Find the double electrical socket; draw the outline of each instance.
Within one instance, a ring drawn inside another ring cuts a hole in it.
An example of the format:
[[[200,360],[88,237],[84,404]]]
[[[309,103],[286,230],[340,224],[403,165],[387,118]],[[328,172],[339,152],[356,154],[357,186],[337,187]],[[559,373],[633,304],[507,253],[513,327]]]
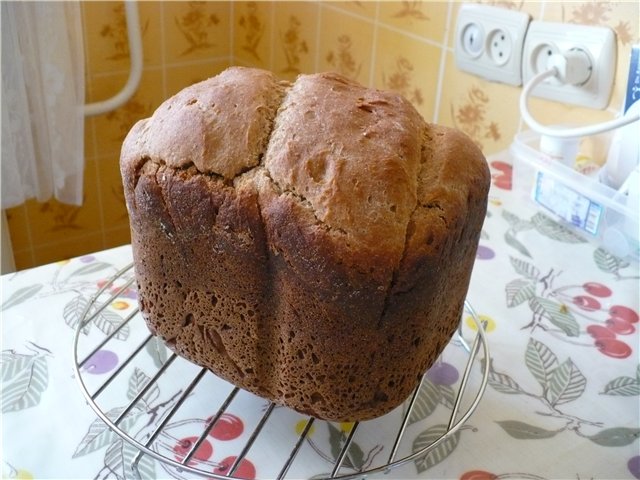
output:
[[[458,68],[489,80],[517,86],[521,85],[548,68],[549,57],[573,51],[582,54],[589,66],[586,78],[577,85],[563,84],[552,77],[533,90],[532,95],[561,102],[601,109],[606,107],[612,90],[616,58],[616,48],[615,35],[611,29],[604,27],[533,21],[527,13],[479,4],[464,4],[459,10],[454,44],[456,64]]]

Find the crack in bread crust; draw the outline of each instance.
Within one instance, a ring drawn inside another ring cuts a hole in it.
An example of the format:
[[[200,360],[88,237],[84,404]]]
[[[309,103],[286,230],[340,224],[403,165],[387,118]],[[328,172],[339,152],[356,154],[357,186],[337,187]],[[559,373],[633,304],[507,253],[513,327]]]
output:
[[[151,330],[164,338],[176,352],[237,385],[273,401],[321,418],[344,421],[363,420],[384,414],[403,401],[447,343],[458,322],[469,280],[486,205],[489,177],[485,160],[469,139],[452,130],[425,123],[409,103],[397,95],[364,88],[336,74],[303,75],[292,85],[279,82],[271,74],[253,69],[233,68],[168,100],[151,118],[135,125],[122,147],[121,168],[131,224],[133,250],[142,312]]]

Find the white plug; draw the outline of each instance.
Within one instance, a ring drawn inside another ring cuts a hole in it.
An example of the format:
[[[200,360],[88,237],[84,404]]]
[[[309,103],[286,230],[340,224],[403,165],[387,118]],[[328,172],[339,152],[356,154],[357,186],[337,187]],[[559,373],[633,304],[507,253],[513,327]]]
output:
[[[547,64],[547,68],[556,68],[556,76],[562,83],[577,86],[584,85],[590,79],[593,69],[591,61],[587,53],[583,50],[579,48],[573,48],[561,54],[552,54],[549,58]]]

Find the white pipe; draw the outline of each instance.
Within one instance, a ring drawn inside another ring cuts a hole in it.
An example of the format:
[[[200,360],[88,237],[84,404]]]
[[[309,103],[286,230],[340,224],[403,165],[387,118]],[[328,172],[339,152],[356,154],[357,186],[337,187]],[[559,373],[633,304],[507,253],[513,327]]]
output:
[[[125,0],[125,9],[129,48],[131,65],[128,79],[122,90],[109,99],[84,105],[84,115],[87,116],[99,115],[116,109],[128,101],[138,88],[142,73],[143,53],[139,19],[137,2],[134,0]]]

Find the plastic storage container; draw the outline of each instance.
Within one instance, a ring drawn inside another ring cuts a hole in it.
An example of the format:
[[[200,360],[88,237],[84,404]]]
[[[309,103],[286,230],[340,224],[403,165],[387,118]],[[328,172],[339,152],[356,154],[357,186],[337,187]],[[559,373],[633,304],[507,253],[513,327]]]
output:
[[[616,256],[633,258],[638,260],[640,256],[639,235],[640,237],[639,208],[637,195],[626,195],[599,182],[597,175],[593,178],[582,174],[540,152],[537,148],[540,142],[540,135],[532,131],[525,131],[515,137],[510,149],[514,164],[513,179],[514,192],[526,198],[541,210],[573,231],[586,239],[594,242]]]

